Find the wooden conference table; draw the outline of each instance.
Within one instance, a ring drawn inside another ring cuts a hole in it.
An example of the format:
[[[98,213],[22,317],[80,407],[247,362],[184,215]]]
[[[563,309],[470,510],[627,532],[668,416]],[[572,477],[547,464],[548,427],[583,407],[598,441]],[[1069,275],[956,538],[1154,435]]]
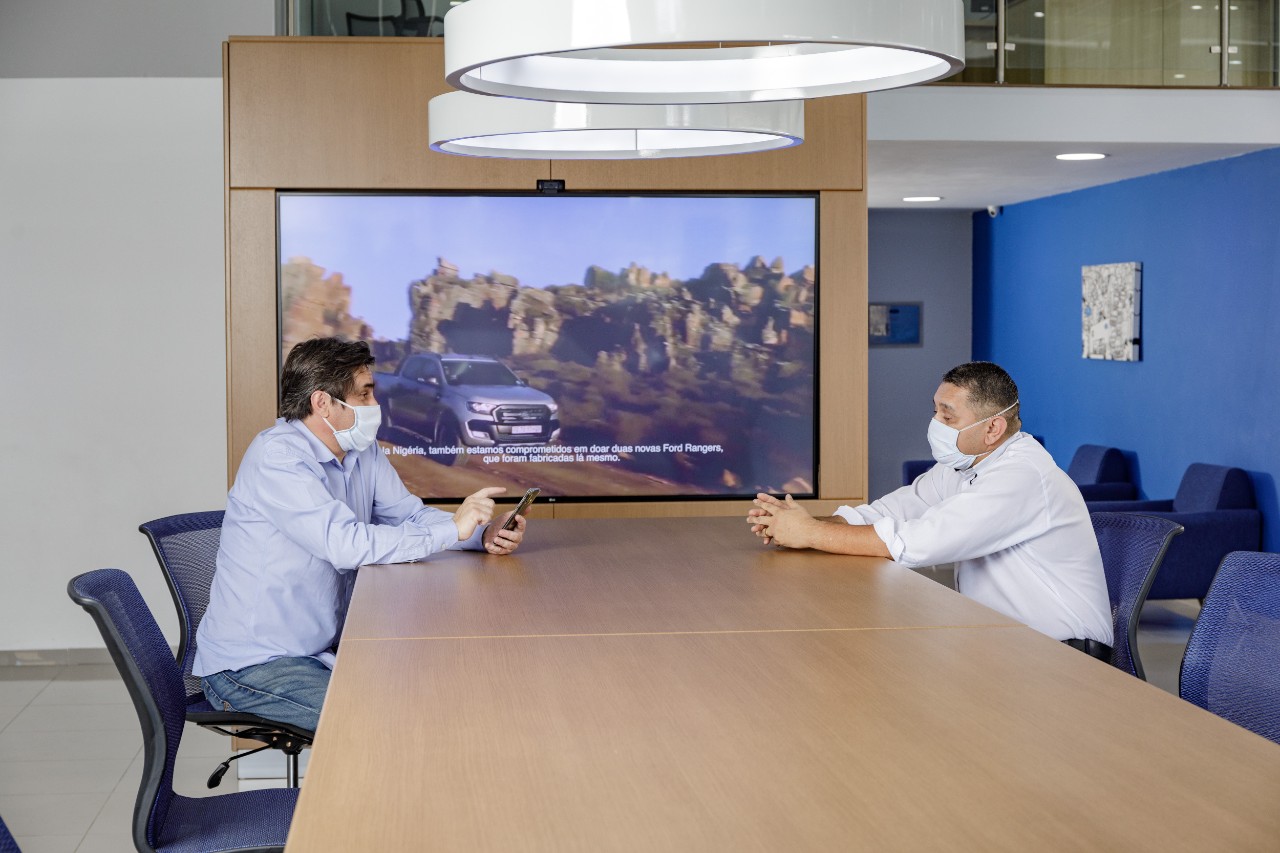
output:
[[[362,568],[291,834],[289,851],[420,850],[606,851],[611,850],[1278,850],[1280,841],[1280,748],[887,561],[761,547],[738,518],[668,520],[535,520],[517,556],[451,551],[422,564]]]

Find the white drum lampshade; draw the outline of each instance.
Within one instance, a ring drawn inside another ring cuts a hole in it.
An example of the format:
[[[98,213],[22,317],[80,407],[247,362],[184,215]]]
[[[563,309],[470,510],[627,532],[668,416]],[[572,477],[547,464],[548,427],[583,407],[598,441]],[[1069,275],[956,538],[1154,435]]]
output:
[[[704,156],[765,151],[799,145],[803,139],[803,103],[798,101],[754,104],[672,105],[611,105],[542,102],[455,92],[431,98],[428,109],[429,144],[432,150],[450,154],[517,159],[636,159]]]
[[[963,68],[964,40],[962,0],[469,0],[447,12],[446,75],[455,88],[476,93],[537,100],[600,104],[695,104],[782,101],[873,91],[920,84],[948,76]]]

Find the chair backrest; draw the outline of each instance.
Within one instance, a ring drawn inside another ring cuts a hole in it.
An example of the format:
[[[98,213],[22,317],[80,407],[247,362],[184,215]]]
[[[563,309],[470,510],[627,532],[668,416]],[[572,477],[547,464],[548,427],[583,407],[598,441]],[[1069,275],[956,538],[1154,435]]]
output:
[[[0,820],[0,853],[20,853],[20,852],[15,840],[1,818]]]
[[[1120,450],[1116,448],[1085,444],[1079,447],[1073,457],[1067,471],[1068,476],[1078,485],[1117,482],[1130,482],[1128,463]]]
[[[1201,512],[1225,509],[1247,509],[1256,507],[1253,487],[1247,472],[1240,468],[1194,463],[1189,466],[1182,479],[1173,503],[1173,510],[1179,512]]]
[[[922,474],[930,469],[937,463],[931,458],[929,459],[907,460],[902,463],[903,485],[910,485]]]
[[[171,516],[143,523],[139,528],[149,539],[159,562],[179,614],[180,640],[178,655],[187,694],[203,696],[199,677],[191,675],[196,649],[196,632],[208,605],[224,511],[209,511]]]
[[[172,783],[173,768],[185,721],[186,698],[180,671],[163,635],[129,574],[117,569],[101,569],[74,577],[68,584],[68,595],[93,617],[132,699],[141,724],[145,750],[143,774],[134,815],[134,841],[138,849],[153,849],[174,798]]]
[[[1101,554],[1111,606],[1114,632],[1112,665],[1145,680],[1136,642],[1138,617],[1172,538],[1184,531],[1183,526],[1167,519],[1138,514],[1101,512],[1090,514]]]
[[[1280,652],[1280,554],[1238,551],[1225,556],[1208,592],[1188,643],[1180,673],[1180,694],[1182,698],[1280,744],[1280,668],[1275,664]]]

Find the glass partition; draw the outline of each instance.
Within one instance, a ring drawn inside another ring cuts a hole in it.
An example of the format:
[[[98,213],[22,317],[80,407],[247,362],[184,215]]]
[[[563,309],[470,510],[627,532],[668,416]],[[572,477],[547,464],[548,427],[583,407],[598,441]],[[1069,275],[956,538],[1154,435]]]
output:
[[[971,65],[946,83],[995,82],[1030,85],[1168,87],[1270,87],[1280,85],[1277,29],[1279,0],[1229,0],[1226,7],[1208,0],[965,0],[966,58]]]
[[[443,36],[443,17],[449,8],[462,0],[294,0],[290,4],[289,35],[320,36],[377,36],[400,37]]]
[[[966,68],[943,83],[1145,87],[1280,87],[1280,0],[1227,0],[1226,8],[1212,0],[963,0]],[[421,37],[444,35],[444,14],[465,0],[279,0],[288,35]]]

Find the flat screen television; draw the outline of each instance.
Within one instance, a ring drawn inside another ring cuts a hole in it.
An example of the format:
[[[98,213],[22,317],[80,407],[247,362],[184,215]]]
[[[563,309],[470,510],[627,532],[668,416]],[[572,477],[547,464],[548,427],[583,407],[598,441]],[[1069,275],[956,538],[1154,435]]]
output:
[[[541,487],[543,500],[578,501],[747,498],[759,491],[817,496],[817,386],[818,199],[816,194],[434,194],[285,192],[278,195],[280,359],[299,341],[330,334],[369,341],[375,355],[376,396],[383,410],[380,444],[410,490],[428,500],[456,500],[487,485],[507,485],[513,498],[530,486]]]

